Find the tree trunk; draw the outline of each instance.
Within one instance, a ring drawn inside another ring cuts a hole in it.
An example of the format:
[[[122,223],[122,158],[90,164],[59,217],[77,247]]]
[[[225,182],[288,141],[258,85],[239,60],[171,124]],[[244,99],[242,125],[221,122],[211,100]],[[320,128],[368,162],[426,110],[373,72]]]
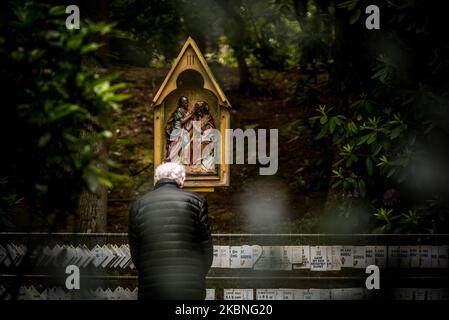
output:
[[[107,187],[103,185],[100,185],[95,192],[86,191],[80,195],[77,211],[78,222],[76,228],[78,232],[107,232]],[[94,1],[90,1],[84,0],[82,3],[86,9],[86,15],[96,22],[107,21],[108,17],[108,8],[106,0]],[[101,48],[97,54],[104,64],[107,60],[108,52],[108,39],[105,37],[100,37],[97,41],[107,44]],[[99,143],[94,146],[96,154],[103,158],[107,157],[107,149],[104,143]],[[103,170],[107,170],[106,165],[96,164]],[[81,136],[88,134],[88,133],[82,131]]]
[[[339,96],[339,108],[340,112],[344,112],[349,106],[349,96],[359,94],[361,80],[370,75],[365,73],[368,65],[363,62],[365,51],[364,43],[361,32],[362,28],[358,25],[350,25],[350,14],[349,10],[337,8],[335,11],[335,39],[334,43],[333,54],[335,61],[335,73],[331,75],[334,81],[336,91]],[[354,47],[354,43],[360,44],[357,51]]]
[[[248,66],[246,62],[245,56],[241,53],[236,54],[237,58],[239,71],[239,91],[242,92],[247,92],[249,88],[250,80],[250,75]]]
[[[80,196],[78,210],[79,223],[77,228],[79,232],[107,232],[107,189],[105,186],[101,185],[95,193],[89,192],[85,192]]]
[[[228,19],[227,23],[225,24],[225,28],[229,36],[231,47],[234,49],[238,64],[240,80],[239,83],[239,91],[244,92],[248,91],[250,83],[250,74],[248,66],[246,62],[245,49],[245,44],[247,40],[247,36],[246,31],[247,27],[245,21],[234,8],[239,8],[243,5],[240,0],[233,1],[235,2],[216,0],[216,3],[221,7]]]
[[[307,27],[307,13],[308,1],[306,0],[293,0],[293,5],[296,17],[297,20],[300,25],[302,33],[303,32],[305,32]]]
[[[76,228],[78,232],[107,232],[107,187],[101,184],[100,184],[94,192],[87,191],[82,193],[80,196],[77,211],[77,215],[78,219]],[[97,143],[95,146],[95,153],[99,155],[99,157],[104,159],[107,155],[107,149],[105,143]],[[97,166],[102,170],[107,170],[107,166],[104,164],[97,163]],[[81,135],[86,135],[86,133],[82,131]]]

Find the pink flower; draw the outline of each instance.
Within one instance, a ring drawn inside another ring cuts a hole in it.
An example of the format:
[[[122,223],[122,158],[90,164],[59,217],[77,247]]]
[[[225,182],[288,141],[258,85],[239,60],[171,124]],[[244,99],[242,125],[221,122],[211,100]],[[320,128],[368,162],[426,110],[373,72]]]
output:
[[[385,206],[391,206],[398,202],[399,202],[400,195],[397,189],[387,189],[383,196],[383,202]]]

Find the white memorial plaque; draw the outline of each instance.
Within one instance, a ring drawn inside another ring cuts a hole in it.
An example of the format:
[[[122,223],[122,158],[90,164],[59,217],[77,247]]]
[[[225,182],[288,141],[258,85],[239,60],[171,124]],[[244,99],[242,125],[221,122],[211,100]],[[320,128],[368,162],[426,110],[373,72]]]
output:
[[[257,300],[274,300],[276,299],[276,295],[277,289],[256,289],[256,296]]]
[[[300,300],[300,299],[302,296],[302,290],[304,289],[292,289],[293,293],[293,300]]]
[[[427,289],[423,288],[415,288],[413,294],[413,300],[428,300],[427,297]]]
[[[320,294],[320,300],[331,300],[331,290],[329,289],[316,289],[319,290]]]
[[[310,291],[308,292],[310,292],[312,296],[312,300],[321,300],[321,289],[316,288],[312,288],[308,290]]]
[[[242,289],[233,289],[233,300],[245,300],[244,297],[244,290]]]
[[[74,257],[75,257],[71,264],[78,266],[79,266],[79,262],[83,259],[83,255],[81,251],[79,246],[74,247]]]
[[[423,268],[431,268],[432,264],[431,254],[432,248],[431,246],[420,246],[419,250],[420,262],[420,267]]]
[[[276,289],[267,289],[266,293],[267,297],[266,301],[267,300],[275,300],[276,296]]]
[[[279,295],[280,300],[293,300],[294,298],[294,291],[293,289],[283,288],[285,289],[280,289],[278,290],[282,290],[282,299]]]
[[[252,289],[242,289],[243,291],[243,300],[254,300],[254,290]]]
[[[213,248],[213,257],[212,268],[219,268],[221,267],[220,250],[221,246],[218,246],[214,245]]]
[[[332,246],[326,246],[326,270],[329,271],[333,271],[332,260]]]
[[[448,261],[449,246],[438,246],[438,267],[441,268],[446,268],[446,270],[449,266]]]
[[[254,300],[254,293],[253,289],[224,289],[229,291],[224,295],[229,297],[230,298],[225,300]]]
[[[206,295],[205,300],[215,300],[215,289],[213,288],[207,288],[206,291]]]
[[[114,256],[114,259],[110,262],[108,266],[111,268],[116,268],[116,267],[118,264],[123,258],[122,254],[118,251],[118,247],[116,245],[112,244],[108,246],[109,250],[111,251]]]
[[[252,262],[253,268],[258,264],[260,259],[261,259],[263,250],[261,245],[253,245],[251,246],[252,250]]]
[[[388,246],[388,267],[391,268],[395,268],[399,267],[400,248],[399,246]]]
[[[286,270],[287,271],[292,270],[292,246],[282,246],[284,247],[280,247],[282,252],[281,263],[280,269],[282,270]]]
[[[132,296],[131,291],[129,288],[124,288],[124,292],[125,298],[123,299],[128,300],[132,300]],[[207,296],[207,291],[206,293],[206,298]]]
[[[413,289],[405,288],[398,288],[394,290],[394,299],[397,300],[412,300],[413,294]]]
[[[345,300],[345,294],[343,290],[344,289],[338,288],[332,288],[334,289],[330,289],[331,295],[331,300]]]
[[[282,270],[283,248],[282,246],[269,246],[269,256],[268,254],[269,260],[269,270]]]
[[[284,300],[284,290],[286,289],[276,289],[275,301],[276,300]]]
[[[267,290],[269,289],[256,289],[256,300],[267,300]]]
[[[106,255],[102,248],[98,244],[91,250],[93,258],[92,263],[97,269],[105,260],[106,258]]]
[[[438,268],[439,263],[438,262],[438,246],[431,246],[431,267],[434,268]]]
[[[299,289],[298,293],[299,295],[298,300],[319,300],[320,298],[320,293],[315,289],[316,290],[308,289]],[[312,252],[312,249],[311,250]]]
[[[365,247],[366,253],[366,266],[373,265],[375,265],[375,246],[367,246]]]
[[[130,248],[128,245],[124,245],[123,248],[126,252],[126,253],[129,258],[129,259],[125,264],[123,267],[123,268],[127,268],[128,267],[132,269],[134,268],[134,264],[133,264],[131,255]]]
[[[254,266],[254,270],[269,270],[271,266],[270,264],[271,262],[271,247],[269,246],[262,246],[262,250],[260,258]]]
[[[364,289],[362,288],[345,288],[346,293],[347,292],[349,301],[350,300],[363,300],[365,299],[364,294]]]
[[[65,247],[68,249],[69,258],[70,257],[68,261],[65,265],[66,266],[72,264],[73,264],[78,260],[78,256],[76,250],[76,249],[73,245],[69,245]]]
[[[240,260],[241,250],[241,246],[231,246],[230,249],[230,268],[240,268]]]
[[[341,270],[341,246],[329,246],[328,249],[328,262],[330,257],[330,263],[331,263],[330,268],[328,263],[328,270],[337,271]],[[330,252],[330,256],[329,255],[329,250]]]
[[[108,293],[108,300],[128,300],[128,296],[126,292],[125,293],[125,289],[120,286],[119,286],[114,289],[110,289],[110,293]]]
[[[310,249],[310,263],[311,267],[310,270],[313,271],[326,271],[327,269],[327,258],[326,256],[327,252],[327,247],[325,246],[311,246]]]
[[[108,289],[104,290],[105,295],[105,299],[108,300],[113,300],[114,298],[113,293],[110,288],[106,288]]]
[[[104,268],[108,267],[108,266],[115,257],[113,253],[109,248],[108,245],[104,245],[101,247],[106,257],[104,261],[102,262],[101,266]]]
[[[223,294],[224,300],[234,300],[234,289],[224,289],[224,293]]]
[[[137,300],[138,294],[138,288],[136,287],[132,292],[133,299],[131,300]]]
[[[300,246],[291,246],[292,255],[291,258],[293,260],[291,260],[293,268],[295,267],[293,266],[300,266],[302,263],[302,247]]]
[[[410,255],[410,267],[413,268],[419,268],[420,264],[419,253],[419,246],[411,246],[409,247]]]
[[[125,257],[124,253],[123,253],[117,245],[112,245],[111,248],[117,257],[118,257],[110,267],[117,268],[121,262]]]
[[[295,264],[293,267],[293,269],[310,269],[310,246],[300,246],[301,248],[302,260],[301,264]]]
[[[240,268],[252,268],[253,266],[253,250],[251,246],[247,245],[243,245],[242,247],[241,245],[240,256]]]
[[[230,268],[230,250],[229,246],[220,246],[220,256],[221,268]]]
[[[385,246],[375,246],[375,265],[379,267],[379,268],[383,268],[387,267],[387,247]]]
[[[341,266],[341,267],[345,267],[352,268],[353,266],[353,247],[351,246],[341,246],[340,254]]]
[[[356,268],[366,268],[366,250],[365,246],[353,246],[353,267]]]
[[[410,246],[400,246],[399,249],[399,267],[402,268],[409,268],[410,266]]]
[[[42,297],[39,291],[32,285],[28,288],[29,295],[31,300],[42,300]]]
[[[125,267],[129,262],[131,258],[128,248],[124,245],[123,244],[120,248],[122,252],[123,252],[125,257],[124,258],[120,263],[119,267],[121,268],[125,268]]]

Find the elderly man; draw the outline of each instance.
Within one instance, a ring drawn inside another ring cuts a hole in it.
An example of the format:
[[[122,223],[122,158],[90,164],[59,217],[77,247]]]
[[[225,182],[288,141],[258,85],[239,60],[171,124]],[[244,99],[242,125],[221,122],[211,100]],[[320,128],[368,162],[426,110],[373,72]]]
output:
[[[207,200],[197,194],[183,190],[185,171],[183,166],[175,163],[169,162],[156,167],[155,178],[156,182],[155,190],[148,192],[133,203],[130,210],[129,237],[132,259],[137,268],[138,274],[138,287],[139,299],[205,299],[205,277],[211,265],[213,256],[213,249],[208,220]]]

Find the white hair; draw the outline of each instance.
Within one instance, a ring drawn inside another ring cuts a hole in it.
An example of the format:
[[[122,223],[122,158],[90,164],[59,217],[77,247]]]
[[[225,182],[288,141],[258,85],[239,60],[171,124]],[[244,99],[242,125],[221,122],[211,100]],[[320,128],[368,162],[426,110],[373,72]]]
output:
[[[173,162],[168,162],[160,165],[156,168],[155,173],[155,180],[156,182],[160,180],[161,179],[171,179],[176,180],[179,184],[183,184],[184,181],[186,176],[184,166]]]

